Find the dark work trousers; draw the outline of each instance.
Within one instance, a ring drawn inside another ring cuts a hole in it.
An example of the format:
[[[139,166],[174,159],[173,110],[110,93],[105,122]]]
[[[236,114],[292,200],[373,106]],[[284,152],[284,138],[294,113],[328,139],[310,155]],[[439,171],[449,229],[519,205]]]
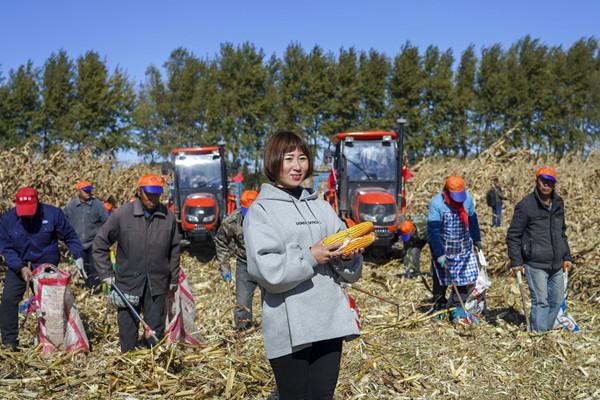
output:
[[[166,293],[158,296],[152,296],[146,284],[143,296],[140,299],[140,304],[133,307],[154,332],[156,336],[159,340],[163,339],[165,327],[165,315]],[[121,351],[124,353],[135,349],[138,345],[138,331],[140,323],[136,316],[127,308],[118,308],[117,319],[119,330],[119,338],[121,346]],[[147,339],[143,336],[142,346],[149,347],[155,344],[153,338]]]
[[[405,275],[407,278],[411,277],[411,273],[414,275],[418,275],[421,273],[420,266],[420,258],[421,252],[423,248],[427,243],[426,241],[418,240],[414,240],[406,243],[407,245],[406,252],[404,260],[405,270],[406,271]]]
[[[462,299],[463,304],[467,302],[466,301],[468,297],[468,289],[469,289],[468,285],[463,285],[465,286],[457,286],[457,289],[460,295],[460,298],[457,296],[456,291],[452,287],[451,294],[449,297],[447,306],[448,308],[455,307],[462,307],[461,302],[460,300],[461,299]]]
[[[2,338],[2,343],[6,345],[14,346],[18,345],[18,310],[19,302],[21,301],[26,290],[26,284],[20,273],[15,273],[13,270],[9,269],[6,274],[0,306],[0,327]]]
[[[433,291],[432,289],[433,294],[434,308],[438,310],[446,307],[446,296],[447,286],[440,283],[436,267],[433,260],[431,266],[432,271]]]
[[[237,306],[234,311],[235,317],[235,325],[236,329],[249,329],[252,324],[252,303],[255,290],[257,286],[257,282],[250,276],[247,270],[247,264],[238,260],[236,263],[236,270],[235,274],[236,278],[236,302]]]
[[[275,376],[280,400],[329,400],[333,397],[339,373],[342,347],[342,337],[328,340],[316,342],[308,347],[288,355],[269,360]]]
[[[93,261],[92,252],[92,246],[88,249],[84,249],[84,254],[83,258],[84,262],[84,269],[89,277],[85,281],[86,287],[90,289],[99,288],[101,284]]]

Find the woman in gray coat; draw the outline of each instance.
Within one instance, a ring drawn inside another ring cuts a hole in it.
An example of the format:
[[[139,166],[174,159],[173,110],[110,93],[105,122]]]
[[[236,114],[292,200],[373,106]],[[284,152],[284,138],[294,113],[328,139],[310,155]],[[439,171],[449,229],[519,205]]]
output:
[[[359,330],[347,300],[338,281],[355,282],[360,278],[362,270],[362,250],[354,250],[346,258],[339,244],[323,245],[323,239],[347,228],[328,203],[320,198],[314,190],[301,187],[301,183],[312,174],[314,164],[311,150],[303,138],[292,132],[278,132],[268,140],[264,156],[265,173],[274,184],[263,184],[257,199],[250,208],[244,221],[244,235],[247,248],[248,272],[261,285],[263,338],[266,355],[274,371],[280,399],[332,399],[339,372],[343,340],[351,340],[359,336]]]

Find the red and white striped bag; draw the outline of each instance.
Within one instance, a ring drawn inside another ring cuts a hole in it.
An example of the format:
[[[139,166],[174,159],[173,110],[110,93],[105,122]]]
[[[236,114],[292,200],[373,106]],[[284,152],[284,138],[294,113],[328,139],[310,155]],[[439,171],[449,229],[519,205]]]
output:
[[[85,351],[89,351],[89,343],[79,314],[74,302],[74,298],[69,285],[71,274],[58,268],[51,264],[42,264],[33,271],[33,288],[39,306],[36,311],[39,323],[37,330],[36,345],[41,344],[41,353],[47,353],[57,350],[69,353],[81,349]]]
[[[197,314],[196,306],[187,280],[182,267],[180,269],[178,290],[169,293],[166,304],[167,310],[166,314],[165,333],[171,333],[166,341],[167,343],[182,342],[200,346],[205,344],[204,339],[197,327],[195,321]]]

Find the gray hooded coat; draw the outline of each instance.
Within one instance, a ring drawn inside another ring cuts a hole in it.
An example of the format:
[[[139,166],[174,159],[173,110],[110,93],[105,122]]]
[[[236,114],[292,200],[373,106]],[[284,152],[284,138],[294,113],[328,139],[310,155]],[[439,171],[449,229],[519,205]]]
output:
[[[290,354],[308,346],[314,342],[342,337],[347,341],[358,337],[360,333],[346,297],[337,281],[355,282],[360,278],[362,271],[362,255],[336,266],[333,262],[318,264],[309,249],[325,236],[330,236],[346,228],[329,204],[318,197],[313,189],[304,189],[299,200],[270,184],[263,184],[257,199],[250,208],[243,222],[249,274],[256,279],[262,290],[262,320],[264,345],[267,358],[271,359]]]

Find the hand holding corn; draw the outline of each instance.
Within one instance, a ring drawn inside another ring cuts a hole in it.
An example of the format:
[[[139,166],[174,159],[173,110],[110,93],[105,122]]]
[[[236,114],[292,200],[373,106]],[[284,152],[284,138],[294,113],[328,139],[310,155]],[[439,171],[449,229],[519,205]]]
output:
[[[316,261],[320,264],[324,264],[331,260],[335,257],[340,256],[345,254],[344,250],[338,250],[342,243],[336,243],[325,245],[324,242],[327,238],[323,238],[316,244],[311,247],[311,251]]]
[[[333,257],[337,255],[341,255],[343,259],[351,259],[363,253],[365,248],[373,243],[377,236],[373,232],[373,224],[370,222],[365,222],[353,226],[336,234],[324,239],[323,244],[325,246],[339,244],[336,253]]]

